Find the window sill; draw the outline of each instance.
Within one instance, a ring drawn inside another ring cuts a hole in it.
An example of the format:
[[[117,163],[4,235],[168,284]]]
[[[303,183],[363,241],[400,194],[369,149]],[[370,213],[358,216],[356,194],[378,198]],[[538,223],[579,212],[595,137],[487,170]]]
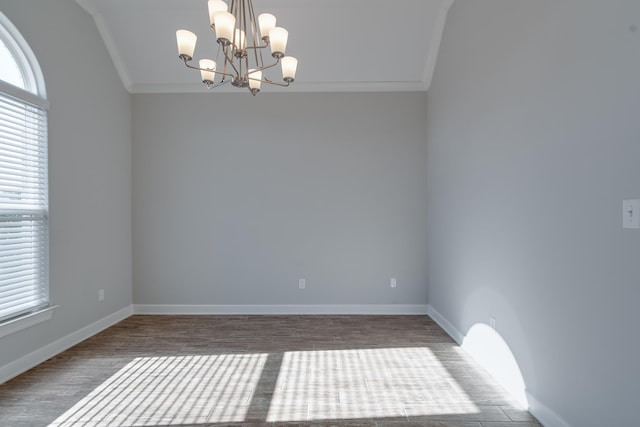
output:
[[[53,315],[53,311],[59,306],[51,306],[44,309],[1,323],[0,324],[0,338],[14,333],[40,323],[50,320]]]

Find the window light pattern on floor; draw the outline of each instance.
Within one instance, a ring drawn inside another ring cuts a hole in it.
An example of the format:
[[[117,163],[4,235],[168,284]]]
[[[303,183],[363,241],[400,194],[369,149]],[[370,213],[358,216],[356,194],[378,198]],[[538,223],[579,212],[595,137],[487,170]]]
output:
[[[428,348],[384,348],[370,349],[287,352],[284,356],[267,418],[268,422],[287,421],[389,418],[405,418],[405,416],[478,413],[478,409],[448,372]]]
[[[50,425],[52,427],[122,427],[193,424],[203,424],[207,422],[232,422],[245,420],[246,401],[250,398],[267,356],[266,354],[229,354],[213,356],[146,357],[135,359],[88,395]]]
[[[53,422],[49,427],[140,427],[220,424],[246,421],[271,422],[359,419],[389,419],[446,414],[464,414],[479,413],[478,409],[428,347],[341,350],[301,351],[279,353],[239,354],[136,358]]]

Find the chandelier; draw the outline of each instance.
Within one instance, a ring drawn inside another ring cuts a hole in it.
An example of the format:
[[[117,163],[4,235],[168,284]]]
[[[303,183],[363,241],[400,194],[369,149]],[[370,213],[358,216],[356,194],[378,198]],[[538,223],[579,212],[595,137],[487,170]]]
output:
[[[189,69],[200,70],[202,82],[210,89],[230,82],[234,87],[247,88],[255,96],[260,90],[262,83],[286,87],[294,81],[298,60],[291,56],[285,56],[288,34],[287,30],[281,27],[276,27],[276,17],[268,13],[260,14],[256,20],[251,0],[230,0],[229,6],[222,0],[208,0],[210,27],[214,30],[218,47],[216,61],[209,59],[200,59],[197,66],[189,64],[193,59],[197,37],[192,31],[181,29],[176,32],[179,57]],[[277,66],[281,66],[282,76],[284,83],[272,81],[267,78],[265,71]],[[265,64],[262,53],[270,48],[271,63]]]

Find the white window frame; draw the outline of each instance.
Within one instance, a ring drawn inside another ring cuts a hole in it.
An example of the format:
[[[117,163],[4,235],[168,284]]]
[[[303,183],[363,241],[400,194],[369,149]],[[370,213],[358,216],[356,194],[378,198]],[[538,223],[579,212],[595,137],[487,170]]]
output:
[[[16,302],[16,310],[0,312],[0,338],[49,319],[52,317],[54,307],[50,306],[49,289],[49,236],[48,225],[49,221],[48,184],[48,161],[47,148],[48,144],[47,113],[49,105],[47,100],[43,75],[34,54],[20,33],[4,14],[0,13],[0,38],[18,64],[24,79],[25,87],[21,88],[0,80],[0,107],[4,107],[0,114],[10,112],[11,103],[15,102],[17,107],[35,111],[39,121],[44,128],[42,132],[37,132],[38,137],[30,139],[39,147],[38,152],[42,153],[36,167],[45,178],[36,186],[39,195],[38,206],[32,208],[28,206],[11,208],[11,205],[0,205],[0,215],[18,214],[31,216],[37,218],[34,227],[39,229],[34,238],[30,240],[33,250],[37,255],[38,264],[43,266],[39,268],[32,267],[37,278],[35,282],[39,293],[39,298],[29,303],[28,307],[23,306],[18,310]],[[0,267],[2,267],[3,248],[0,243]],[[5,302],[11,302],[11,297],[7,296]],[[2,288],[2,280],[0,280],[0,299]],[[29,121],[25,123],[30,127],[33,123]],[[13,140],[9,137],[7,144]]]

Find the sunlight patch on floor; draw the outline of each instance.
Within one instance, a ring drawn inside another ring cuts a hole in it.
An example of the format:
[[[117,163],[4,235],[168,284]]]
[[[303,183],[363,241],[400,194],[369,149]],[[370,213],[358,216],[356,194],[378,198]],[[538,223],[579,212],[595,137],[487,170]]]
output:
[[[398,418],[444,414],[459,414],[478,413],[478,409],[438,359],[427,347],[410,348],[391,348],[286,352],[283,358],[267,418],[268,422],[344,419]]]
[[[210,422],[237,422],[245,420],[247,404],[260,377],[268,354],[227,354],[215,355],[164,357],[143,357],[135,359],[106,381],[52,423],[48,427],[138,427],[164,425],[196,424]]]
[[[219,424],[248,421],[269,422],[356,419],[388,419],[449,414],[464,414],[479,413],[478,409],[437,357],[430,349],[423,347],[409,348],[383,348],[344,350],[298,351],[280,353],[240,354],[136,358],[53,422],[48,427],[138,427]]]

